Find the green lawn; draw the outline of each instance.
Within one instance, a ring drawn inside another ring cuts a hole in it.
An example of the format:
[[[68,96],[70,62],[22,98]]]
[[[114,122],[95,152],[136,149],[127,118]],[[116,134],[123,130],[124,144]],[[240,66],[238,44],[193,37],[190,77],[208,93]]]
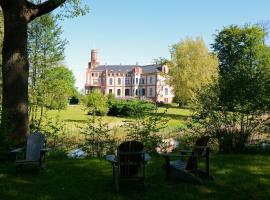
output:
[[[112,172],[110,164],[102,159],[85,159],[81,160],[57,159],[49,158],[47,162],[47,169],[39,174],[24,173],[16,174],[14,163],[0,164],[0,199],[3,200],[66,200],[74,200],[79,199],[84,200],[89,199],[93,200],[106,199],[133,200],[142,199],[158,199],[162,200],[171,199],[222,199],[226,200],[235,199],[239,200],[256,199],[270,199],[270,155],[247,155],[243,154],[235,155],[228,155],[214,154],[211,159],[211,170],[214,177],[214,181],[206,181],[201,185],[193,185],[175,180],[168,182],[164,181],[164,172],[161,166],[163,162],[162,158],[155,156],[147,166],[146,179],[147,187],[145,192],[134,182],[125,182],[122,186],[119,195],[114,194],[112,187]]]
[[[84,107],[80,105],[74,105],[72,106],[68,106],[66,110],[59,111],[53,110],[47,112],[48,116],[53,118],[57,116],[59,116],[61,120],[65,121],[66,122],[79,122],[85,120],[87,120],[88,116],[86,111],[82,108]],[[190,117],[192,113],[191,110],[187,109],[181,109],[177,107],[169,107],[165,115],[169,120],[168,123],[168,129],[172,129],[185,126],[186,121],[188,117]],[[123,122],[127,118],[119,117],[105,116],[104,115],[103,120],[107,122],[112,126],[117,126]],[[161,113],[165,111],[165,108],[162,107],[157,111]]]

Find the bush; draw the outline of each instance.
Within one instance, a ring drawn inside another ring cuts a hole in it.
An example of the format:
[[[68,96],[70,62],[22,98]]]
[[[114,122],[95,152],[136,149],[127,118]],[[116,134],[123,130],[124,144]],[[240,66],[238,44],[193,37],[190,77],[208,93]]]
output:
[[[149,152],[154,152],[156,151],[156,147],[160,146],[162,142],[162,137],[159,133],[159,131],[167,126],[167,124],[168,120],[164,117],[164,115],[166,111],[163,113],[157,113],[157,108],[153,109],[147,112],[139,112],[135,110],[133,110],[133,114],[132,115],[136,119],[133,119],[125,121],[124,128],[128,131],[127,136],[129,139],[139,141],[143,143],[145,147],[145,150]]]
[[[204,132],[209,134],[217,140],[219,151],[228,153],[231,152],[241,152],[246,150],[246,146],[249,138],[252,134],[257,133],[263,133],[269,129],[269,125],[270,119],[268,110],[254,109],[250,109],[249,104],[246,106],[244,105],[240,106],[236,105],[231,109],[219,102],[219,89],[218,85],[212,85],[205,89],[199,96],[197,106],[197,111],[193,117],[194,121],[197,126],[197,129],[201,129],[203,133]]]
[[[100,90],[95,90],[85,96],[83,99],[83,103],[88,111],[88,114],[102,116],[108,115],[107,114],[109,110],[108,98],[105,96],[103,94]]]
[[[110,96],[108,99],[109,99],[109,110],[108,115],[113,116],[123,116],[130,117],[134,116],[134,113],[145,113],[150,111],[154,109],[155,107],[155,105],[150,101],[137,99],[123,100],[117,100],[114,98]]]
[[[108,153],[114,153],[114,149],[116,148],[116,142],[112,136],[110,134],[110,130],[108,124],[108,123],[103,122],[102,117],[96,117],[94,116],[89,118],[88,122],[86,127],[81,127],[81,132],[85,137],[85,142],[83,146],[83,148],[88,154],[92,156],[101,157],[107,154]]]

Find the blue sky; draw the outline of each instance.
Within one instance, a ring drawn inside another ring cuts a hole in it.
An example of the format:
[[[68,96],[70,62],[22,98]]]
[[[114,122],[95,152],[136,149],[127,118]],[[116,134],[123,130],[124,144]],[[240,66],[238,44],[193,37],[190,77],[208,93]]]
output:
[[[247,23],[253,24],[258,22],[270,20],[270,0],[170,0],[84,0],[90,7],[90,12],[85,16],[66,20],[62,23],[64,31],[63,37],[67,39],[69,43],[66,49],[66,56],[65,63],[74,73],[76,80],[76,85],[79,89],[83,88],[85,80],[85,73],[90,57],[90,52],[92,48],[98,49],[98,56],[101,64],[134,64],[137,62],[140,64],[151,64],[154,58],[162,57],[169,58],[170,56],[169,50],[171,45],[176,43],[188,36],[193,37],[201,36],[204,39],[209,48],[214,38],[214,34],[223,27],[233,24],[239,25],[243,25]]]

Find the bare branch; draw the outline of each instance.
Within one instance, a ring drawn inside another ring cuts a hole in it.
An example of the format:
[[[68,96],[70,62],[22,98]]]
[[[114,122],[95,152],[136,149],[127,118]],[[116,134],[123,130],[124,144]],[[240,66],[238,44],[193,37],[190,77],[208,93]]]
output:
[[[65,3],[66,0],[49,0],[45,2],[37,5],[33,4],[29,2],[28,7],[29,8],[31,12],[30,12],[31,14],[29,18],[29,21],[31,21],[38,17],[48,13],[52,11],[64,3]]]

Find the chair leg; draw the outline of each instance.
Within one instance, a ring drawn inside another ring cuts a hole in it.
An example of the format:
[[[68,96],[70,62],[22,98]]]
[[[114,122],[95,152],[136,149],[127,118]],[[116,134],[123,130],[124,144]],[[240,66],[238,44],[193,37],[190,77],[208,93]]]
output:
[[[117,166],[114,166],[113,169],[114,185],[114,189],[117,194],[119,191],[119,171]]]

